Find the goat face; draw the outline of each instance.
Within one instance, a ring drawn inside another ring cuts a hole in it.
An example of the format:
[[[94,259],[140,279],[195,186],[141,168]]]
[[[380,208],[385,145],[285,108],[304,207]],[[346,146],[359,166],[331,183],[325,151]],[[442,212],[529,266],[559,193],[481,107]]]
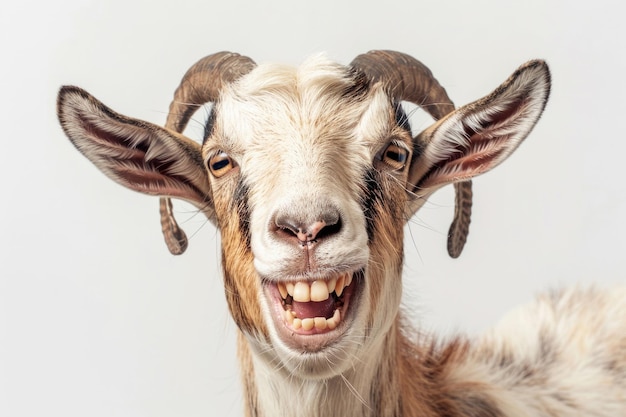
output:
[[[549,92],[549,74],[544,62],[527,63],[489,96],[447,115],[413,139],[397,101],[410,98],[424,106],[424,99],[437,103],[436,95],[446,91],[429,82],[420,94],[398,91],[398,77],[384,76],[368,65],[368,57],[382,58],[376,52],[345,67],[316,56],[297,69],[273,64],[254,67],[246,61],[242,73],[216,83],[219,88],[197,101],[215,101],[202,147],[178,134],[190,116],[173,102],[166,129],[118,115],[80,89],[65,86],[59,96],[58,111],[62,126],[73,143],[108,176],[128,187],[148,194],[187,199],[203,210],[221,231],[225,289],[231,313],[259,359],[287,373],[308,378],[324,378],[341,373],[378,346],[396,318],[400,302],[403,230],[404,223],[431,193],[445,184],[467,180],[494,167],[509,155],[528,134],[543,111]],[[418,62],[402,54],[383,52],[400,60],[400,66]],[[216,60],[231,59],[232,55],[218,54],[209,58],[214,69]],[[164,230],[177,230],[172,218],[165,216]],[[436,106],[432,114],[437,118],[448,111]],[[405,84],[420,83],[401,75],[399,80]],[[418,63],[418,72],[429,72]],[[184,80],[194,78],[191,69]]]
[[[248,303],[258,302],[263,318],[253,317],[238,324],[251,332],[264,323],[268,333],[262,334],[286,365],[300,367],[304,357],[309,362],[308,373],[325,375],[347,365],[372,329],[386,329],[390,325],[400,298],[400,270],[402,262],[402,237],[407,166],[405,161],[412,147],[411,135],[396,124],[393,104],[380,86],[370,86],[364,78],[357,79],[343,67],[318,59],[305,64],[299,69],[270,66],[258,67],[222,95],[215,109],[215,120],[212,131],[204,145],[204,158],[208,161],[214,200],[228,203],[216,210],[224,244],[224,263],[227,286],[233,290],[241,276],[249,275],[247,286],[258,288],[256,297],[244,300]],[[240,253],[251,250],[254,269],[240,275]],[[236,240],[238,250],[228,248]],[[267,351],[268,346],[260,345],[260,351]]]

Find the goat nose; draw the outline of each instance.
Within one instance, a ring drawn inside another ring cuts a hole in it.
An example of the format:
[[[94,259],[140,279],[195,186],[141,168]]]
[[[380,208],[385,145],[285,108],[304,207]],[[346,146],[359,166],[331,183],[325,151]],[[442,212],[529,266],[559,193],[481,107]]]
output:
[[[315,217],[315,220],[309,221],[305,220],[286,214],[277,215],[275,219],[276,233],[281,237],[285,239],[292,239],[295,237],[299,243],[304,244],[311,242],[317,241],[338,233],[341,228],[341,219],[337,210],[329,210]]]

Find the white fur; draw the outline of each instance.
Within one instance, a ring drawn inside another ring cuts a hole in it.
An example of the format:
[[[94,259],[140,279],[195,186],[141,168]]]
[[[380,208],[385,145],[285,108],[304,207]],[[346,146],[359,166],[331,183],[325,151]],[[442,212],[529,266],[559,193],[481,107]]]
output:
[[[359,204],[361,180],[366,168],[380,147],[384,145],[392,126],[389,116],[391,109],[389,101],[381,89],[375,89],[361,102],[346,107],[340,96],[352,81],[345,77],[345,68],[333,63],[323,56],[315,56],[298,68],[271,64],[261,65],[224,92],[217,106],[219,117],[214,137],[219,141],[209,146],[227,151],[237,161],[251,186],[249,204],[251,208],[251,242],[255,268],[260,276],[270,279],[306,278],[313,279],[348,269],[364,268],[369,258],[364,215]],[[300,255],[299,250],[277,239],[267,228],[275,212],[318,213],[321,205],[330,204],[338,208],[343,217],[343,227],[340,235],[315,252],[316,269],[310,272],[298,270],[291,261]],[[339,345],[319,353],[304,356],[284,344],[276,334],[264,296],[259,295],[273,344],[257,346],[257,350],[264,351],[268,363],[285,362],[280,366],[311,369],[310,374],[324,375],[357,365],[353,359],[362,356],[360,345],[352,341],[363,339],[369,302],[364,298],[359,318]],[[328,361],[333,361],[340,369],[329,370]]]
[[[437,415],[444,413],[516,417],[555,416],[621,416],[626,409],[626,288],[607,291],[576,289],[541,297],[535,304],[512,315],[478,341],[437,346],[429,337],[411,337],[399,316],[404,213],[419,206],[404,190],[421,184],[424,197],[444,184],[472,177],[493,168],[513,152],[539,119],[549,93],[549,73],[544,63],[536,62],[525,66],[491,95],[458,110],[423,132],[423,152],[402,169],[386,168],[378,155],[392,139],[411,151],[412,139],[395,125],[392,102],[381,85],[373,85],[357,99],[346,99],[345,91],[354,81],[344,67],[317,55],[298,68],[272,64],[260,65],[224,90],[215,105],[216,117],[214,130],[201,149],[190,141],[164,129],[114,115],[86,93],[70,87],[58,103],[63,128],[76,146],[110,178],[140,192],[188,198],[212,217],[214,207],[205,204],[214,198],[217,219],[230,224],[224,255],[231,310],[242,329],[240,344],[250,411],[268,417],[373,416],[398,416],[401,412]],[[274,312],[261,284],[322,278],[341,271],[363,270],[360,299],[353,301],[354,320],[329,344],[319,349],[293,348],[275,325]],[[329,207],[337,210],[342,220],[341,229],[310,251],[305,267],[301,248],[284,240],[272,229],[277,213],[310,220]],[[234,169],[221,178],[208,177],[198,155],[207,158],[218,150],[228,153]],[[247,219],[230,203],[234,192],[243,184],[246,189]],[[368,189],[378,193],[377,205],[367,220],[362,205]],[[242,237],[240,222],[249,222],[250,248]],[[381,189],[365,184],[365,174],[374,172]],[[368,219],[376,228],[368,236]]]
[[[626,286],[601,290],[596,288],[575,288],[546,294],[538,297],[534,303],[510,313],[491,331],[476,342],[466,363],[453,369],[450,379],[462,381],[474,380],[487,385],[506,416],[597,416],[616,417],[625,415],[626,411]],[[505,356],[506,366],[501,362]]]

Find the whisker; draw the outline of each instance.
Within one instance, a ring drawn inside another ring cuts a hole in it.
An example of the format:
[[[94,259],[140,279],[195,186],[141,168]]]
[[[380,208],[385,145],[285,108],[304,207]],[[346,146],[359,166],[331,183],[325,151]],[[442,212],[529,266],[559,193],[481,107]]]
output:
[[[371,408],[361,395],[342,373],[340,376],[345,384],[349,390],[359,401],[365,407],[370,411],[372,410]]]

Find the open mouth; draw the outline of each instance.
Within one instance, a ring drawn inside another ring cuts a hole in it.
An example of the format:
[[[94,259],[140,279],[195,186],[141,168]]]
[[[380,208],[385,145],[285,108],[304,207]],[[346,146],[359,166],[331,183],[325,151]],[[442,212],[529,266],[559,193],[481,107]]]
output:
[[[279,334],[290,345],[308,350],[317,350],[329,344],[343,334],[347,327],[351,314],[350,306],[358,292],[363,271],[354,272],[350,271],[331,276],[323,279],[280,282],[268,282],[265,286],[268,297],[272,302],[273,317]]]

